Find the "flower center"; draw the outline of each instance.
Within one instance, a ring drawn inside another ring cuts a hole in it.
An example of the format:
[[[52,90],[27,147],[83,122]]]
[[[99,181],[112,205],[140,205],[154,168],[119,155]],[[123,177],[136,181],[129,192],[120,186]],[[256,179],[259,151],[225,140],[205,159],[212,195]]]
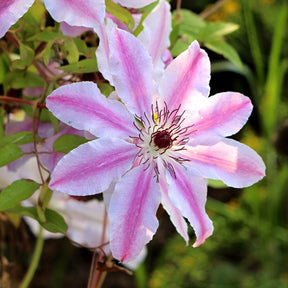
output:
[[[153,135],[152,136],[154,144],[154,145],[160,149],[169,149],[172,145],[173,141],[170,134],[168,130],[164,130],[162,131],[158,131]]]
[[[163,108],[160,110],[156,101],[156,105],[151,105],[151,114],[148,116],[145,112],[142,117],[135,115],[136,120],[134,123],[135,128],[139,131],[138,137],[131,137],[134,143],[139,149],[137,161],[138,163],[147,164],[148,168],[151,164],[155,166],[156,176],[158,173],[157,163],[156,159],[160,157],[164,165],[173,176],[174,174],[173,163],[177,162],[181,164],[188,160],[179,156],[178,152],[186,149],[185,147],[189,140],[190,135],[193,133],[193,125],[186,126],[184,117],[185,111],[180,112],[180,106],[174,110],[169,110],[165,102]]]

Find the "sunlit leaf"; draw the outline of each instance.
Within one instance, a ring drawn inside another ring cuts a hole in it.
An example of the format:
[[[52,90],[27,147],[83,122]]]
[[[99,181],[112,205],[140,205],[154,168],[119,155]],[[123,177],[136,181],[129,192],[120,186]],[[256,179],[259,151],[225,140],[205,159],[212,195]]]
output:
[[[90,73],[98,71],[98,69],[96,59],[85,59],[75,63],[59,67],[57,69],[67,72],[76,73]]]
[[[220,180],[218,180],[208,179],[208,186],[212,187],[213,188],[227,188],[227,185]]]
[[[29,38],[28,41],[35,41],[35,40],[47,42],[52,40],[61,39],[65,39],[68,37],[60,33],[52,31],[46,30],[44,30],[44,31],[37,34]]]
[[[105,3],[107,12],[113,15],[114,16],[127,26],[130,31],[132,31],[134,27],[134,20],[130,12],[124,8],[116,4],[110,0],[106,0]]]
[[[75,44],[76,45],[79,52],[80,53],[86,55],[88,53],[88,49],[86,44],[85,41],[81,40],[83,39],[77,38],[73,38],[73,40]]]
[[[78,62],[79,58],[79,52],[77,47],[72,38],[68,38],[70,39],[65,40],[63,44],[64,45],[60,45],[61,49],[62,53],[63,51],[64,56],[68,61],[70,64]]]
[[[19,202],[24,200],[32,196],[35,191],[39,188],[39,184],[35,182],[30,180],[26,180],[22,179],[23,180],[18,180],[14,182],[3,190],[0,194],[0,211],[15,207],[18,203]]]
[[[55,141],[53,147],[54,151],[62,153],[67,153],[69,152],[80,145],[86,143],[88,140],[84,138],[77,135],[62,135]]]
[[[199,29],[198,38],[199,41],[203,42],[207,42],[215,40],[219,40],[222,36],[229,34],[235,31],[239,28],[239,26],[233,23],[213,22],[209,23]]]

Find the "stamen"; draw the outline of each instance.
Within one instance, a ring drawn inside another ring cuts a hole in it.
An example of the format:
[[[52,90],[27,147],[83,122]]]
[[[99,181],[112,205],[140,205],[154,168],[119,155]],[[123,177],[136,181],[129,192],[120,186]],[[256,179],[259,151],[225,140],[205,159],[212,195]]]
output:
[[[139,133],[138,137],[131,137],[134,143],[139,149],[137,156],[139,160],[138,164],[145,165],[145,171],[152,165],[154,166],[155,175],[158,181],[160,175],[157,164],[157,158],[160,157],[164,164],[165,169],[167,169],[172,177],[176,179],[176,173],[173,164],[177,163],[182,165],[189,160],[174,154],[173,152],[181,151],[186,149],[185,145],[189,142],[189,137],[193,131],[191,128],[195,125],[185,126],[185,119],[184,117],[185,111],[180,111],[181,105],[171,111],[169,111],[166,101],[160,110],[159,106],[157,101],[156,103],[151,105],[151,116],[144,112],[141,117],[135,115],[135,121],[133,124]]]

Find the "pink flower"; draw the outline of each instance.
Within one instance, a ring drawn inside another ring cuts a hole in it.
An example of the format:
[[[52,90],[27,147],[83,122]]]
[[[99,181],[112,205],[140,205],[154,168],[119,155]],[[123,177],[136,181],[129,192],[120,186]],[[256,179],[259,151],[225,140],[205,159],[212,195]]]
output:
[[[158,4],[145,19],[142,24],[144,28],[137,37],[145,47],[152,58],[153,66],[154,80],[158,80],[162,76],[166,60],[169,62],[169,56],[165,58],[166,49],[169,47],[170,43],[169,36],[172,29],[171,24],[171,20],[170,5],[164,0],[160,0]],[[129,29],[123,25],[119,21],[115,22],[113,18],[111,19],[107,18],[104,25],[97,25],[94,30],[99,37],[100,41],[99,45],[96,51],[97,62],[99,70],[108,81],[113,85],[113,78],[111,74],[109,62],[110,47],[109,46],[109,37],[111,37],[111,31],[117,27],[127,31]],[[135,22],[139,22],[140,18],[137,20],[137,15],[133,14]],[[162,60],[164,55],[164,61]]]
[[[82,26],[92,28],[96,26],[96,24],[104,22],[105,12],[105,0],[88,0],[84,1],[72,0],[44,0],[44,3],[48,11],[55,20],[59,22],[65,21],[67,23],[72,26]],[[3,37],[10,27],[18,21],[28,10],[33,4],[35,0],[1,0],[0,7],[0,38]]]
[[[94,83],[90,82],[75,83],[58,88],[47,98],[47,106],[52,113],[62,121],[75,128],[85,130],[99,138],[82,145],[72,151],[61,159],[52,174],[49,188],[72,195],[89,195],[103,192],[110,187],[111,193],[103,193],[108,210],[110,225],[110,246],[114,257],[124,262],[133,259],[152,238],[158,227],[156,212],[161,202],[168,213],[177,230],[188,243],[189,239],[185,217],[193,227],[196,235],[194,247],[201,244],[212,234],[213,225],[205,211],[207,188],[206,178],[220,179],[230,186],[237,187],[249,186],[258,181],[265,175],[265,166],[262,160],[254,150],[234,140],[225,138],[238,132],[246,122],[252,110],[251,100],[241,94],[232,92],[220,93],[209,97],[210,64],[208,57],[196,41],[185,51],[170,63],[159,82],[154,82],[152,58],[139,40],[129,33],[116,28],[112,30],[109,44],[110,50],[110,69],[116,91],[122,102],[105,98]]]
[[[13,0],[15,1],[7,0],[1,0],[0,5],[0,38],[2,38],[6,33],[10,27],[18,21],[28,10],[33,4],[35,0]]]

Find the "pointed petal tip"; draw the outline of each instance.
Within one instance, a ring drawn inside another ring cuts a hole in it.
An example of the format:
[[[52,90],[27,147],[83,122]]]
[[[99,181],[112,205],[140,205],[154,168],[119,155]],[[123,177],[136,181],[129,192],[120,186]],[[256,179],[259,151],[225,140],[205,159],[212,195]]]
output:
[[[211,230],[207,230],[201,237],[201,238],[196,240],[196,242],[191,246],[194,248],[198,247],[204,243],[206,239],[212,235],[213,233],[213,225]]]

